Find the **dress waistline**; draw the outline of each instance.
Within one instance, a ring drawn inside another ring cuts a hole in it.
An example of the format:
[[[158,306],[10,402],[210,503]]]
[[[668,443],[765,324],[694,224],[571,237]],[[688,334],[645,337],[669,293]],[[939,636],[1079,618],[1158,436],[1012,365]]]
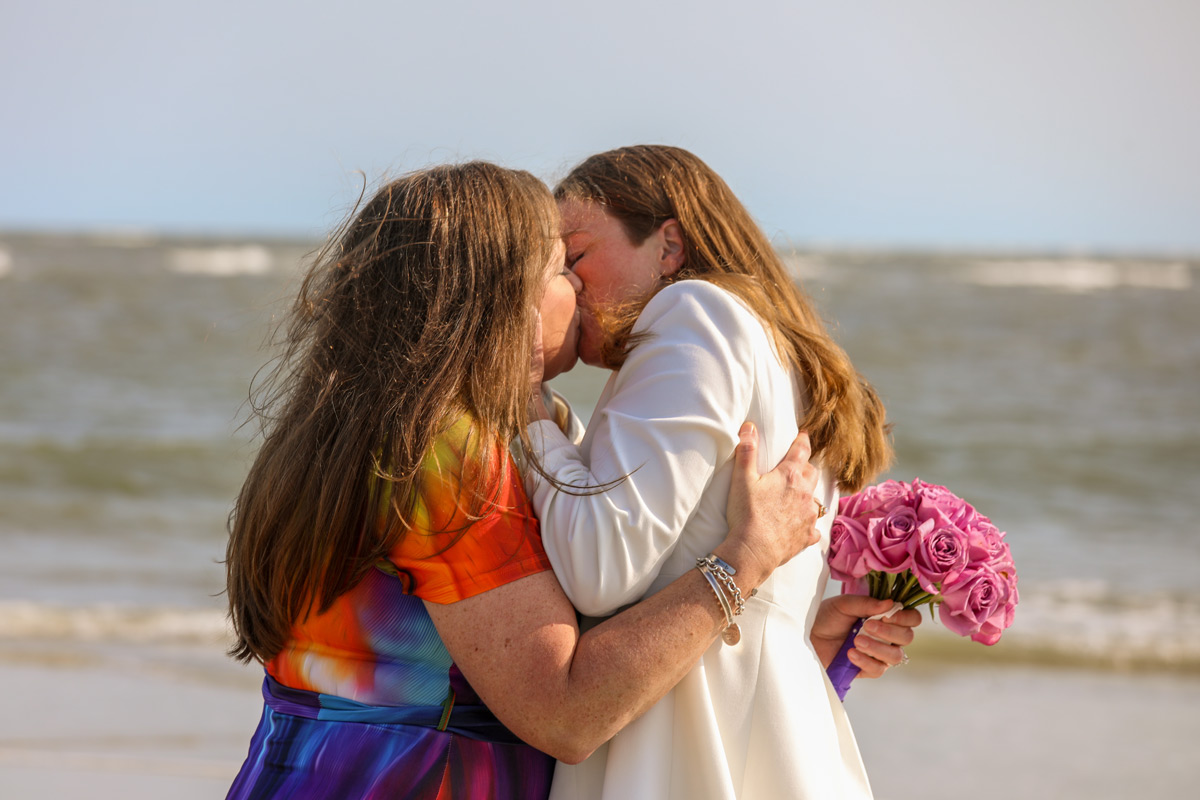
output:
[[[401,725],[433,728],[477,740],[508,744],[525,744],[505,727],[485,705],[378,706],[368,705],[342,697],[297,689],[283,685],[267,674],[264,679],[262,692],[266,705],[276,712],[309,719],[382,725]]]

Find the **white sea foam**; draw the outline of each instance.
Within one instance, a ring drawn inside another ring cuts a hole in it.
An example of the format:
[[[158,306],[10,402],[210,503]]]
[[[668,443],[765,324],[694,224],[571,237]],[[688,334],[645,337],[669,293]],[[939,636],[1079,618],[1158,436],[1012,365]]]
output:
[[[223,612],[211,609],[153,608],[104,604],[93,606],[69,606],[49,605],[26,601],[2,601],[0,605],[0,639],[41,639],[95,641],[121,641],[143,643],[204,643],[225,642],[230,636],[230,628]]]
[[[234,275],[256,275],[268,273],[272,269],[273,259],[269,249],[260,245],[197,248],[174,247],[169,254],[169,263],[172,271],[185,274],[201,274],[222,277]]]
[[[1099,582],[1069,581],[1023,590],[1013,626],[1003,634],[1002,644],[1011,661],[1061,661],[1112,668],[1151,667],[1200,671],[1200,597],[1173,595],[1132,595],[1117,593]],[[232,634],[223,610],[119,605],[70,606],[21,601],[4,601],[0,603],[0,640],[20,639],[151,644],[176,644],[227,645]],[[941,624],[927,620],[917,635],[951,658],[991,661],[990,650],[949,634]]]
[[[1115,592],[1100,581],[1066,581],[1022,591],[1013,626],[1004,633],[1001,640],[1007,652],[1035,661],[1051,660],[1119,668],[1152,667],[1192,670],[1200,669],[1200,597],[1167,594],[1135,595]],[[958,656],[988,659],[986,649],[964,643],[952,643]],[[922,637],[951,637],[939,624],[926,624],[918,634]]]
[[[1186,290],[1192,287],[1192,270],[1186,262],[1152,262],[1106,261],[1082,259],[1023,259],[1019,260],[994,260],[975,262],[967,272],[967,281],[976,285],[1002,287],[1029,287],[1051,289],[1070,292],[1091,292],[1126,287],[1172,290]]]

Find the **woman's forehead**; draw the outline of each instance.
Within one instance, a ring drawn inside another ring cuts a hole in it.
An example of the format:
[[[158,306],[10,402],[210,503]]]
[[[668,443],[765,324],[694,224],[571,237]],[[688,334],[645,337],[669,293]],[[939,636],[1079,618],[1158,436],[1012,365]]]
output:
[[[608,237],[619,233],[624,234],[624,229],[620,221],[609,213],[602,204],[591,201],[569,200],[559,200],[563,224],[562,233],[563,238],[573,243],[579,240],[587,241],[591,239]]]

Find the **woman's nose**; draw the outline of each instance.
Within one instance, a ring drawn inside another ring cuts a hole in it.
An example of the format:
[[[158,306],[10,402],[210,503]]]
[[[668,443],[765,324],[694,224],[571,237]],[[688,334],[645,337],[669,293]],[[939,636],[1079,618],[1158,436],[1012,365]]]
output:
[[[576,274],[572,270],[567,270],[565,273],[567,279],[577,294],[581,292],[583,288],[582,282]]]

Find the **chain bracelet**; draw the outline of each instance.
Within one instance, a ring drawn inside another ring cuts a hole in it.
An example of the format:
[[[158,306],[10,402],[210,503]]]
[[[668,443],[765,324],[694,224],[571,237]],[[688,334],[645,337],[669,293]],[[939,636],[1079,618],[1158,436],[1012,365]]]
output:
[[[745,603],[741,592],[732,576],[737,570],[710,552],[707,556],[697,559],[697,567],[707,574],[712,574],[724,587],[733,601],[733,616],[743,614]]]

